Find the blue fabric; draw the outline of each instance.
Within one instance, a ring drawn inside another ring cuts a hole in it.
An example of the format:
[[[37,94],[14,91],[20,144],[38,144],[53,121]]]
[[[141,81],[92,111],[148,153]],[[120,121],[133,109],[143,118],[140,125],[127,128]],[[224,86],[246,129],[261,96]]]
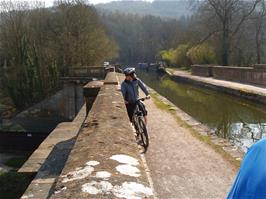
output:
[[[144,95],[149,95],[148,89],[147,88],[145,84],[139,79],[134,79],[136,80],[130,81],[125,80],[121,85],[121,91],[123,95],[125,101],[129,102],[130,103],[135,103],[139,98],[139,92],[138,88],[140,87],[143,91],[146,94]]]
[[[266,199],[266,138],[263,138],[252,146],[248,151],[245,156],[242,162],[239,172],[237,176],[230,192],[228,195],[227,199]]]

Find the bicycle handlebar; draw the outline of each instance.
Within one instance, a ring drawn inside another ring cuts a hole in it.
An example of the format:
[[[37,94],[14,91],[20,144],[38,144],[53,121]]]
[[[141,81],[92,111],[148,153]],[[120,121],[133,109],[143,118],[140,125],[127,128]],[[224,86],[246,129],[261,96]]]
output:
[[[143,97],[145,98],[140,98],[136,101],[144,101],[148,99],[150,99],[150,97]]]

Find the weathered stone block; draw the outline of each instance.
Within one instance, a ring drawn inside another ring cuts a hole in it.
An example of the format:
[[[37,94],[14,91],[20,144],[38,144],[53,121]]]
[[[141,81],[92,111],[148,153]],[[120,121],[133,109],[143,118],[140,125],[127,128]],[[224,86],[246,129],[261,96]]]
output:
[[[100,89],[103,85],[104,84],[103,81],[92,81],[88,83],[83,87],[83,91],[86,103],[86,113],[88,113],[91,108],[94,101],[96,97],[97,96]]]
[[[107,84],[119,85],[118,84],[118,80],[115,72],[109,72],[106,76],[105,80],[104,81],[105,86]]]

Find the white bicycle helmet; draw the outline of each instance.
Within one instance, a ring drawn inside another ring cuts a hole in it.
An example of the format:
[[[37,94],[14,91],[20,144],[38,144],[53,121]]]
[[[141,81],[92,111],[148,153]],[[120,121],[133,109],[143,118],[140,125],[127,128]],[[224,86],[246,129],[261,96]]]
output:
[[[134,73],[135,73],[135,68],[129,67],[131,68],[128,68],[124,69],[124,74],[126,75],[130,75]]]

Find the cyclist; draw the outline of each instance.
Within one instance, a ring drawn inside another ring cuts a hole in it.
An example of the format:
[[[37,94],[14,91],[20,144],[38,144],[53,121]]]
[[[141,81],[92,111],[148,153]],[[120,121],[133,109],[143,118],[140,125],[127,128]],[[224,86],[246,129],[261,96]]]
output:
[[[123,81],[121,85],[121,89],[125,102],[129,118],[132,123],[132,118],[135,106],[136,103],[139,98],[139,92],[138,88],[140,87],[145,94],[147,99],[151,98],[150,97],[148,90],[146,86],[141,80],[137,78],[135,70],[135,68],[126,68],[124,71],[125,76],[125,80]],[[145,122],[147,125],[147,111],[143,103],[140,103],[140,108],[143,113]]]

